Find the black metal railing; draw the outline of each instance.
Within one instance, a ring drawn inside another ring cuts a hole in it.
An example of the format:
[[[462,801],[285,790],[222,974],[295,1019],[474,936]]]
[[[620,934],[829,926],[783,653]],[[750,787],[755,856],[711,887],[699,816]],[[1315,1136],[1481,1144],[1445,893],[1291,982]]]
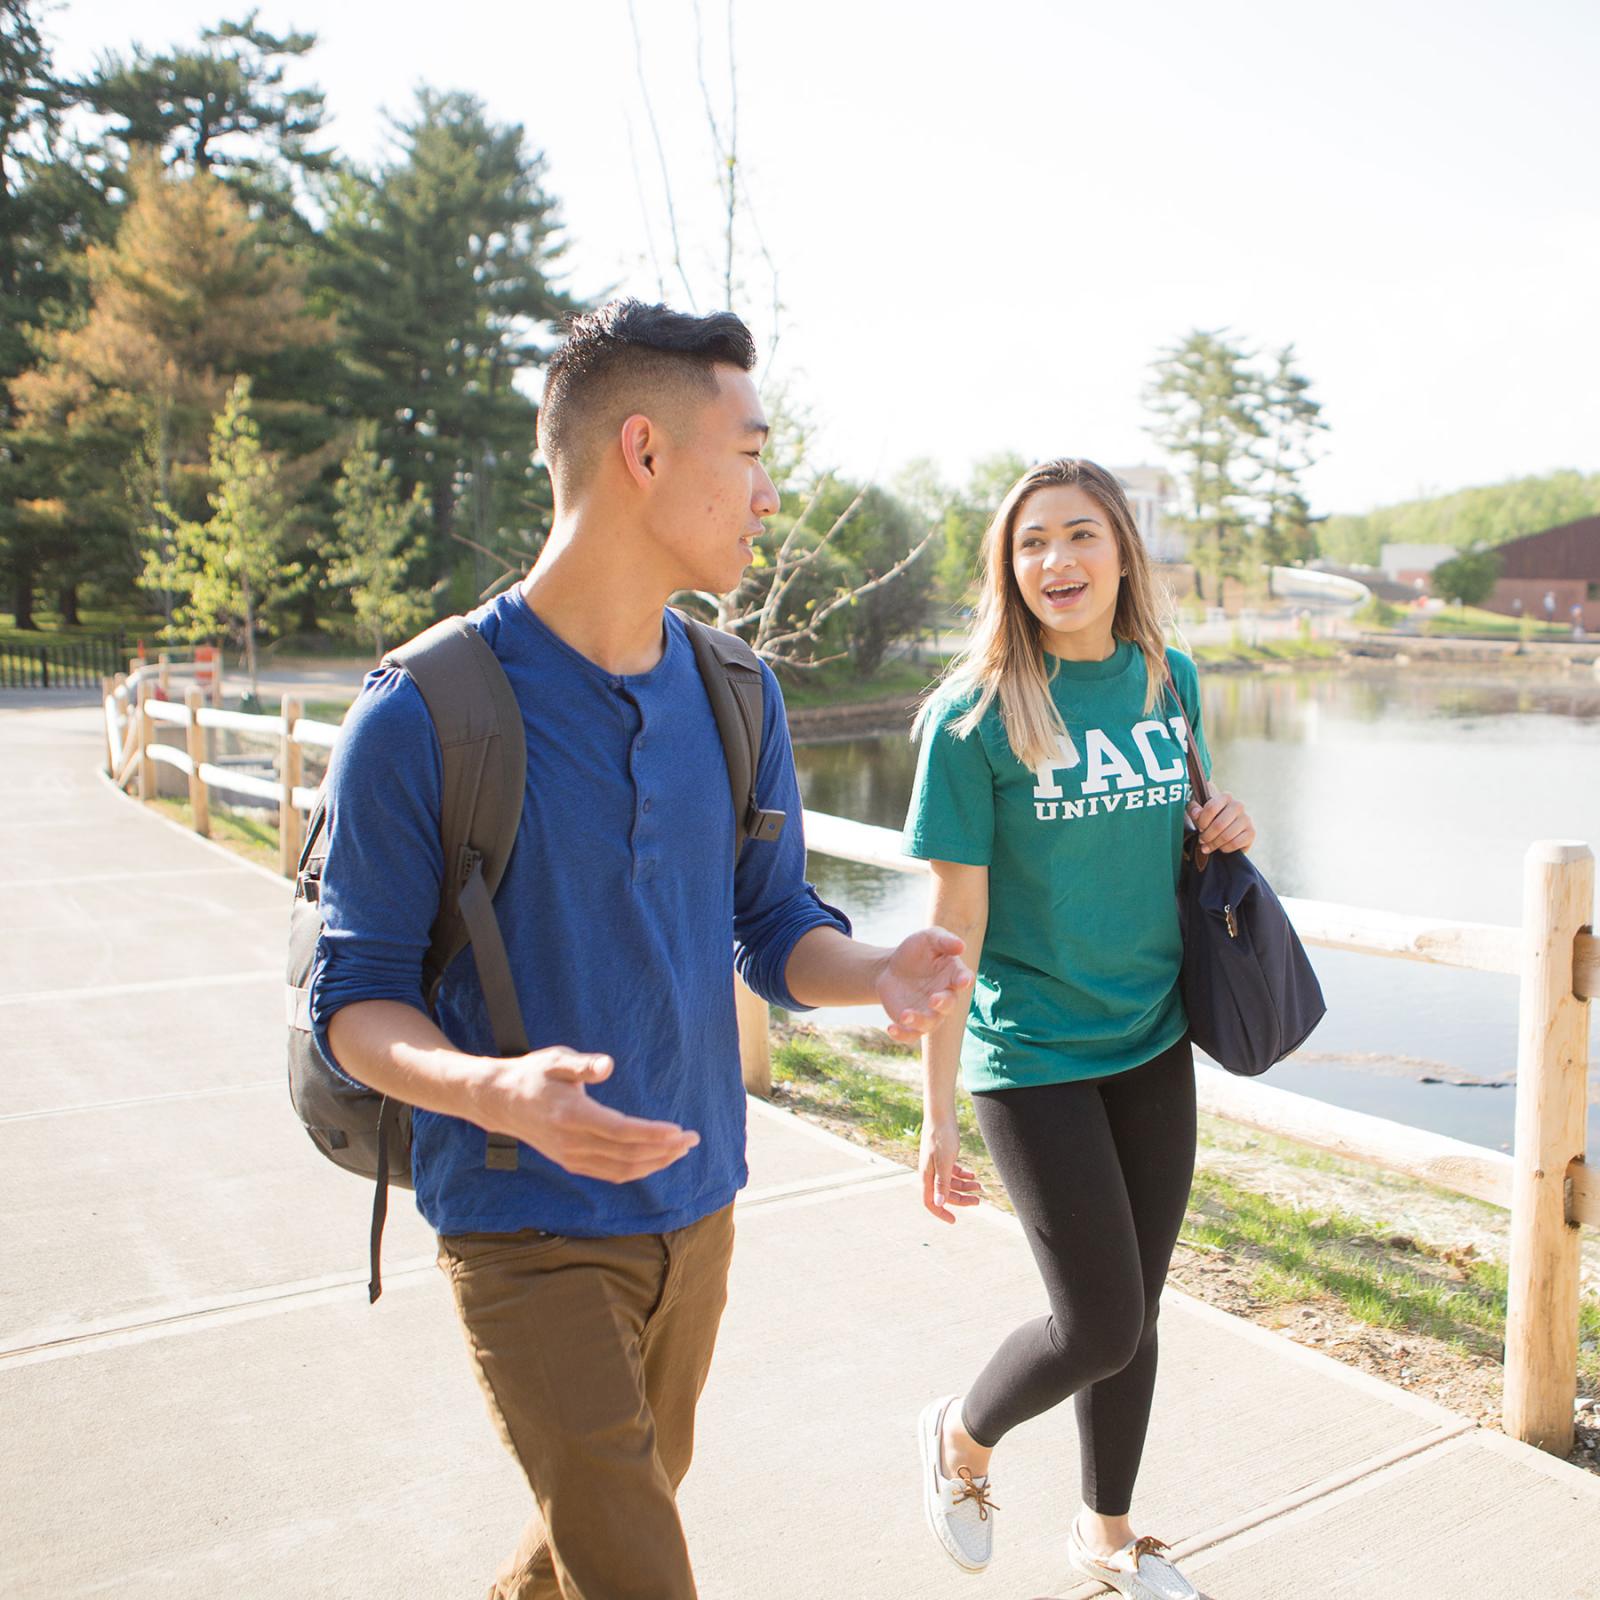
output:
[[[126,643],[120,632],[115,635],[97,636],[77,640],[35,644],[0,641],[0,688],[98,688],[102,678],[127,669]]]

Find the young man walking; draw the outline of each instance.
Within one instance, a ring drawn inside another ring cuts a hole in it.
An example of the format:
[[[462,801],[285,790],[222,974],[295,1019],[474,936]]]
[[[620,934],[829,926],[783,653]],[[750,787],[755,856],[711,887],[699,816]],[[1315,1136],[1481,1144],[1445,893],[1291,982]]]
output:
[[[437,1026],[424,1009],[421,972],[442,883],[441,754],[422,695],[402,668],[374,672],[350,715],[329,781],[330,844],[321,890],[325,926],[312,983],[312,1016],[324,1055],[351,1079],[414,1106],[414,1178],[495,1424],[528,1476],[538,1509],[490,1593],[497,1600],[678,1600],[696,1593],[674,1494],[691,1461],[694,1418],[725,1298],[734,1196],[745,1180],[745,1121],[730,956],[755,992],[788,1008],[881,1001],[895,1038],[913,1040],[968,994],[960,940],[928,928],[891,950],[862,946],[805,881],[801,810],[779,688],[766,667],[756,803],[789,818],[778,840],[750,839],[739,852],[721,739],[683,622],[665,608],[674,592],[733,589],[778,498],[760,458],[768,428],[750,375],[756,352],[746,327],[730,313],[697,318],[623,300],[577,320],[550,365],[538,429],[556,490],[553,532],[528,577],[470,617],[514,687],[527,734],[528,780],[519,833],[494,901],[533,1052],[499,1059],[470,954],[453,962],[437,995]],[[488,1134],[518,1141],[515,1169],[486,1165]]]

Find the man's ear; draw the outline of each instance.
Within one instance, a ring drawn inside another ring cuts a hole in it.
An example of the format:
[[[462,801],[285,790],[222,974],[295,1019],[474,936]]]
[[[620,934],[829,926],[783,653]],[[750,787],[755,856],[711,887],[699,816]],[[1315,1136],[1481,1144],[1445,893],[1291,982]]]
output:
[[[650,488],[656,479],[659,433],[648,417],[642,414],[633,414],[626,419],[621,428],[619,438],[625,470],[640,488]]]

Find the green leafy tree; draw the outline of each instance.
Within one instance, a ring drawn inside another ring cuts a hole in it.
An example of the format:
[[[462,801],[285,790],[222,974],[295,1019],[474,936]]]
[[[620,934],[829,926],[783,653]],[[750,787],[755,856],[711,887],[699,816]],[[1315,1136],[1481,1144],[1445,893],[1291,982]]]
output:
[[[1435,593],[1456,602],[1459,607],[1480,605],[1492,592],[1500,573],[1501,559],[1498,553],[1491,549],[1477,547],[1436,565],[1431,576],[1431,587]]]
[[[1361,515],[1333,515],[1320,527],[1320,541],[1324,554],[1343,562],[1376,565],[1385,543],[1444,544],[1464,549],[1478,542],[1493,547],[1524,535],[1600,513],[1600,474],[1567,469],[1540,476],[1531,476],[1386,506]]]
[[[1145,398],[1160,420],[1149,430],[1177,464],[1177,474],[1186,492],[1191,561],[1219,595],[1223,578],[1243,576],[1252,537],[1245,506],[1260,469],[1258,450],[1263,436],[1258,379],[1249,366],[1250,355],[1222,330],[1196,330],[1160,355]]]
[[[404,489],[420,484],[430,506],[429,558],[435,578],[449,578],[459,537],[481,545],[541,528],[549,505],[548,481],[533,459],[536,406],[516,380],[543,360],[548,327],[578,305],[549,281],[560,249],[556,204],[544,188],[544,158],[528,148],[522,127],[492,124],[479,100],[423,89],[413,119],[396,127],[401,145],[394,159],[372,175],[347,174],[332,191],[327,259],[319,280],[340,304],[352,365],[347,399],[353,412],[381,420],[383,454],[393,459]]]
[[[154,547],[146,555],[145,582],[179,596],[174,618],[179,625],[204,633],[236,629],[242,637],[252,692],[258,694],[257,630],[274,607],[291,598],[302,571],[282,559],[292,512],[277,458],[262,448],[259,429],[250,413],[251,381],[243,375],[234,381],[211,434],[210,467],[214,487],[207,497],[212,515],[203,522],[180,517],[170,506],[162,506],[167,525],[149,529],[147,535]]]
[[[1257,413],[1263,441],[1261,451],[1262,471],[1258,494],[1264,511],[1259,541],[1261,558],[1269,567],[1305,561],[1316,553],[1316,540],[1308,501],[1302,486],[1303,475],[1317,459],[1318,435],[1327,431],[1320,402],[1311,397],[1311,380],[1296,369],[1292,343],[1274,353],[1272,369],[1263,376],[1257,399]]]
[[[983,457],[973,465],[966,483],[947,498],[939,514],[940,546],[935,575],[946,599],[957,604],[970,594],[980,577],[982,538],[995,512],[1011,485],[1027,470],[1027,463],[1016,453],[1006,452]]]
[[[409,635],[431,619],[433,608],[428,594],[413,583],[410,576],[422,551],[428,512],[419,484],[408,499],[402,495],[391,465],[378,454],[378,426],[372,421],[360,425],[354,449],[346,456],[336,489],[335,537],[328,581],[347,589],[358,625],[366,634],[380,658],[389,641]]]

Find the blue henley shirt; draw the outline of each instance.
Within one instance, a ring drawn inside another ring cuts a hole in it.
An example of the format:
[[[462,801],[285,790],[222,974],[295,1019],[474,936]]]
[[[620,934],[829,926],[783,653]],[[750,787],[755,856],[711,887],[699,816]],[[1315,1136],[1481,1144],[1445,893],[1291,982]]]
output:
[[[789,817],[778,842],[747,841],[734,868],[734,816],[720,738],[683,623],[667,612],[663,658],[646,674],[612,675],[557,638],[513,588],[470,615],[505,670],[524,714],[529,772],[518,836],[495,901],[530,1041],[611,1055],[614,1075],[586,1092],[626,1114],[673,1121],[700,1134],[700,1145],[659,1173],[621,1185],[571,1174],[524,1145],[515,1172],[487,1170],[485,1132],[464,1120],[418,1110],[414,1118],[413,1172],[419,1209],[439,1233],[539,1229],[576,1236],[610,1236],[681,1228],[728,1204],[745,1181],[745,1115],[732,982],[734,965],[758,995],[800,1011],[783,978],[792,947],[811,927],[851,925],[806,883],[801,808],[780,689],[765,666],[764,726],[757,784],[759,804]],[[421,694],[403,669],[373,671],[349,715],[328,776],[329,847],[321,894],[325,925],[312,978],[312,1016],[320,1049],[335,1068],[326,1024],[342,1006],[381,998],[424,1008],[421,973],[442,880],[440,748]],[[451,964],[439,989],[436,1020],[457,1049],[493,1056],[492,1033],[469,947]]]

